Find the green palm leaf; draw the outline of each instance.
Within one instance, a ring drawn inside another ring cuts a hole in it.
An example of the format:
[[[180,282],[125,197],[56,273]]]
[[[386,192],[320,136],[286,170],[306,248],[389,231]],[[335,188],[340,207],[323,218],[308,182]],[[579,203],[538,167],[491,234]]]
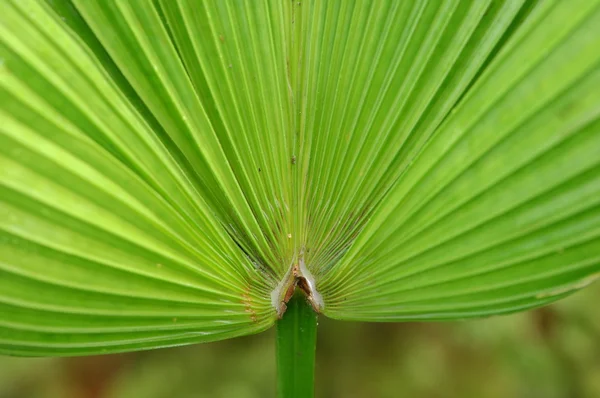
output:
[[[0,352],[21,355],[76,355],[141,349],[215,340],[258,332],[271,327],[282,313],[288,285],[301,282],[318,311],[332,318],[374,321],[463,318],[511,312],[546,304],[591,283],[600,273],[600,5],[599,1],[512,1],[376,2],[120,0],[5,0],[0,13]]]

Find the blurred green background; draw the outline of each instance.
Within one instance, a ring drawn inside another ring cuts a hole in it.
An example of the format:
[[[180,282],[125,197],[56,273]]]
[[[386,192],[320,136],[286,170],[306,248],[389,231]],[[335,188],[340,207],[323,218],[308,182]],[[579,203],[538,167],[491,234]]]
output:
[[[387,324],[352,323],[320,319],[317,354],[317,397],[391,397],[564,398],[600,398],[600,282],[554,305],[520,314],[477,320],[441,323],[409,323]],[[148,398],[225,397],[230,398],[275,397],[274,329],[262,334],[214,343],[126,354],[75,358],[17,358],[0,356],[0,398]]]

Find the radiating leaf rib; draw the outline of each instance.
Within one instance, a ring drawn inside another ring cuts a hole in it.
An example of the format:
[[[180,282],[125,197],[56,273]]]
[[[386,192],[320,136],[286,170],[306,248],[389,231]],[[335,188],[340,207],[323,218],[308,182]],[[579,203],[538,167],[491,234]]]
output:
[[[55,140],[59,141],[59,144],[64,146],[69,145],[73,138],[73,137],[64,136],[64,139],[60,138],[60,135],[54,134],[51,136]],[[30,112],[21,107],[20,109],[11,109],[14,114],[18,113],[23,109],[23,118],[27,118],[31,124],[31,116]],[[127,137],[127,131],[124,127],[120,129],[113,126],[110,130],[120,131],[119,137]],[[93,152],[99,150],[96,148],[87,148],[86,152],[86,156],[98,156]],[[42,87],[44,86],[38,88],[46,93],[46,97],[50,102],[54,98],[48,94],[49,87]],[[142,153],[143,149],[143,145],[140,145],[138,140],[136,145],[131,144],[131,146],[136,148],[138,153]],[[14,73],[22,73],[24,69],[24,65],[19,66],[21,67],[15,69]],[[154,178],[160,176],[163,172],[158,172],[156,170],[152,170]],[[170,194],[171,192],[171,197],[176,198],[176,189],[169,189]],[[152,159],[147,163],[160,165],[161,163],[154,159]],[[20,85],[14,88],[20,90],[15,92],[22,92],[24,86]],[[65,110],[65,106],[62,107],[63,115],[69,115],[68,111]],[[14,99],[7,99],[7,104],[14,104]],[[44,114],[45,117],[49,117],[48,108],[46,108]],[[85,102],[84,98],[79,98],[76,102],[80,103]],[[101,82],[103,81],[103,76],[101,77],[96,76],[96,79]],[[33,99],[30,94],[28,98],[28,102],[31,103]],[[44,128],[38,123],[36,126],[37,129]],[[90,135],[90,130],[86,128],[85,132]],[[36,83],[39,83],[40,79],[32,80]],[[33,76],[23,76],[23,78],[30,78]],[[48,134],[48,130],[44,130],[44,134]],[[59,70],[65,69],[63,65]],[[14,83],[9,81],[9,85]],[[81,123],[80,118],[77,122]],[[122,107],[125,109],[128,107],[124,106]],[[167,189],[172,187],[166,186]],[[90,101],[89,97],[86,101]],[[111,178],[116,179],[112,175]],[[38,112],[41,109],[37,108]],[[73,133],[72,130],[68,132]],[[56,116],[57,118],[60,116]],[[151,137],[150,135],[147,136]]]
[[[282,245],[269,244],[263,231],[268,229],[263,212],[253,197],[251,186],[244,181],[245,170],[237,164],[238,158],[227,138],[227,125],[223,125],[221,120],[208,112],[211,96],[202,96],[194,90],[193,85],[166,32],[154,7],[147,7],[146,2],[111,2],[105,3],[76,2],[77,7],[140,96],[193,166],[195,175],[202,179],[213,178],[207,181],[212,198],[211,205],[240,245],[262,266],[282,274],[281,264],[283,259],[272,252]],[[247,112],[253,117],[269,108],[254,97],[254,102],[261,106],[260,112]],[[222,76],[230,69],[222,62],[214,72]],[[218,40],[214,31],[208,29],[202,37],[212,37],[213,43]],[[206,61],[199,64],[203,67],[215,53],[207,52],[202,56]],[[120,27],[119,33],[105,24],[108,20]],[[203,4],[195,3],[193,13],[199,13]],[[178,20],[170,24],[187,26],[186,21]],[[252,48],[243,48],[244,54],[252,54]],[[235,93],[244,94],[243,87],[238,87]],[[243,13],[245,8],[235,7],[236,12]],[[215,3],[211,6],[222,8],[225,4]],[[165,7],[167,19],[172,16]],[[211,71],[203,70],[204,75],[210,75]],[[243,152],[252,152],[253,148],[249,148]],[[186,55],[185,50],[180,49],[181,54]],[[271,165],[266,163],[265,168],[269,169]],[[123,38],[131,38],[127,43]]]
[[[256,333],[264,330],[256,328],[251,330],[245,330],[237,327],[228,330],[224,330],[217,334],[206,335],[201,332],[196,332],[165,335],[161,337],[150,337],[144,336],[135,340],[125,341],[122,339],[106,344],[100,343],[74,347],[47,344],[57,334],[41,335],[37,345],[31,344],[27,345],[22,343],[5,345],[0,345],[0,352],[9,352],[13,355],[26,356],[68,356],[85,355],[104,354],[160,348],[171,347],[201,342],[208,342],[232,338],[251,333]]]
[[[233,170],[270,246],[276,257],[271,260],[281,273],[285,273],[293,246],[288,234],[292,232],[289,214],[290,194],[290,164],[287,108],[274,105],[283,103],[286,93],[283,56],[281,50],[280,20],[275,19],[281,11],[281,3],[263,4],[259,8],[246,6],[234,7],[225,2],[211,2],[203,3],[182,1],[178,2],[164,2],[162,6],[169,24],[173,28],[175,40],[191,80],[199,96],[213,108],[209,118],[223,128],[214,130],[227,154]]]
[[[259,270],[280,265],[272,263],[253,264],[223,228],[223,213],[210,202],[210,190],[224,187],[198,181],[198,174],[181,160],[180,148],[161,134],[114,84],[96,58],[97,47],[87,47],[44,2],[32,1],[7,1],[2,14],[0,28],[2,63],[0,94],[2,102],[0,135],[0,305],[4,313],[0,325],[0,352],[28,355],[53,354],[65,355],[110,352],[212,340],[257,332],[271,325],[276,315],[269,298],[274,276]],[[209,153],[213,168],[227,168],[227,163],[215,161]],[[201,175],[224,182],[223,175]],[[146,24],[158,23],[151,14]],[[193,89],[182,96],[195,96]]]
[[[3,338],[7,345],[0,345],[0,350],[7,351],[4,347],[10,348],[11,353],[28,356],[50,355],[75,355],[129,351],[151,348],[167,347],[203,341],[211,341],[235,337],[244,334],[260,331],[255,324],[254,329],[243,331],[240,327],[221,328],[209,335],[198,328],[194,331],[164,332],[151,332],[86,334],[60,334],[54,333],[50,334],[16,331],[12,329],[7,333],[6,329],[0,327],[0,337],[10,336],[10,339]]]
[[[306,216],[307,246],[311,251],[308,263],[319,272],[325,272],[353,240],[374,207],[433,132],[435,128],[455,103],[503,34],[520,9],[520,2],[488,5],[484,2],[434,3],[417,2],[364,4],[351,2],[355,20],[369,21],[348,30],[355,36],[348,44],[357,58],[330,61],[328,47],[311,57],[317,60],[317,73],[326,66],[340,70],[331,75],[344,84],[340,88],[345,95],[336,94],[340,82],[331,90],[331,79],[316,81],[311,92],[318,103],[304,106],[316,113],[315,126],[307,126],[307,141],[315,140],[307,155],[311,157],[308,178],[309,193],[306,199],[310,213]],[[414,88],[419,75],[424,75],[420,89]],[[317,118],[321,112],[330,116],[319,123]],[[439,29],[430,29],[436,19],[441,20]],[[343,98],[342,106],[336,105],[336,98]],[[332,31],[337,43],[340,32]],[[453,64],[452,59],[462,60]],[[415,75],[408,79],[407,73]],[[323,40],[317,35],[314,40]]]
[[[600,270],[597,239],[600,229],[597,209],[600,186],[598,167],[600,148],[600,61],[597,34],[600,12],[598,5],[586,2],[576,9],[558,2],[530,17],[487,70],[384,200],[378,210],[333,272],[329,272],[321,283],[321,291],[330,290],[331,296],[325,296],[327,314],[338,318],[373,320],[467,317],[509,311],[542,304],[591,282],[587,278]],[[534,247],[547,251],[544,255],[524,262],[519,258]],[[569,22],[555,25],[566,16]],[[560,256],[565,250],[570,256]]]

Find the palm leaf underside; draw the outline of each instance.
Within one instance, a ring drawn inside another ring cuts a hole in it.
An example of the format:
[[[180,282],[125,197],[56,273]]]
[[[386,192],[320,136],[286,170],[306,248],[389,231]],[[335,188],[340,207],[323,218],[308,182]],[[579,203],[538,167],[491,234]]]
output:
[[[445,320],[508,313],[549,303],[591,283],[600,273],[600,1],[353,1],[5,0],[0,6],[0,353],[19,355],[78,355],[135,350],[217,340],[264,331],[281,316],[283,292],[298,271],[310,286],[313,305],[326,316],[336,319],[370,321]]]

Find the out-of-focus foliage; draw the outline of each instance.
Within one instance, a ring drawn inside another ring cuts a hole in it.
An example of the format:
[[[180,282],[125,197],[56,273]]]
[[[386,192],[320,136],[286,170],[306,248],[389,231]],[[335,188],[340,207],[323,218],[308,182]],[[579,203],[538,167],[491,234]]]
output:
[[[383,324],[348,323],[321,319],[319,327],[317,374],[317,397],[377,398],[405,396],[415,398],[593,398],[600,396],[600,319],[597,315],[597,304],[600,300],[600,283],[551,306],[525,313],[464,322]],[[83,358],[28,359],[0,357],[0,398],[187,398],[209,397],[222,398],[266,398],[275,396],[275,371],[273,331],[262,334],[209,344],[145,352]]]

